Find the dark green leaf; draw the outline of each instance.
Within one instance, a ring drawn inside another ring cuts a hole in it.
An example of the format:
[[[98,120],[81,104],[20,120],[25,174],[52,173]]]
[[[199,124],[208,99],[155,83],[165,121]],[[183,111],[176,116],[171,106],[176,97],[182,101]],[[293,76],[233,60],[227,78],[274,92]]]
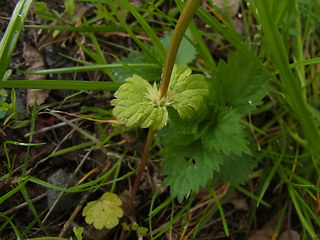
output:
[[[134,74],[136,74],[147,80],[152,82],[159,81],[161,77],[161,67],[158,68],[160,69],[149,69],[136,67],[134,68],[128,67],[126,68],[116,69],[112,71],[117,82],[124,82],[126,78],[130,77]],[[156,61],[147,54],[143,52],[138,51],[134,51],[127,56],[129,57],[121,58],[121,62],[125,64],[130,64],[134,63],[137,64],[142,63],[146,63],[157,64]],[[154,51],[153,47],[152,50]]]
[[[249,174],[251,174],[253,170],[256,166],[258,162],[256,159],[249,155],[245,154],[240,156],[233,154],[229,155],[231,156],[225,157],[224,156],[223,163],[220,167],[219,175],[220,175],[225,182],[231,182],[235,184],[243,184],[248,178]]]
[[[213,178],[213,171],[219,171],[219,166],[222,160],[220,156],[215,151],[211,149],[204,148],[200,141],[195,141],[185,146],[179,146],[173,147],[167,146],[162,153],[164,157],[163,163],[164,167],[163,174],[167,176],[165,180],[165,184],[170,186],[171,195],[177,198],[180,202],[186,197],[188,197],[191,191],[197,192],[200,188],[205,186],[208,180]]]
[[[248,141],[245,139],[246,135],[243,130],[243,126],[241,123],[241,115],[234,110],[227,108],[217,111],[213,116],[213,120],[206,126],[201,131],[201,138],[205,146],[214,148],[218,153],[227,155],[228,157],[231,153],[235,153],[236,155],[240,155],[243,153],[250,154],[250,150],[247,145],[248,145]]]
[[[186,37],[184,37],[181,42],[180,45],[175,61],[175,64],[180,65],[186,65],[191,63],[195,60],[197,53],[197,51],[194,46],[190,43]],[[166,50],[168,50],[169,45],[172,35],[173,31],[168,32],[162,39],[161,37],[161,42],[162,42]],[[188,31],[187,30],[186,35],[191,41],[193,39],[192,35],[190,31]]]
[[[261,104],[261,100],[267,93],[266,81],[269,77],[266,72],[262,67],[261,63],[252,60],[252,57],[243,53],[235,52],[231,52],[228,59],[228,62],[220,61],[216,75],[209,81],[210,89],[209,99],[212,104],[219,106],[231,106],[244,116],[256,108],[257,105]]]

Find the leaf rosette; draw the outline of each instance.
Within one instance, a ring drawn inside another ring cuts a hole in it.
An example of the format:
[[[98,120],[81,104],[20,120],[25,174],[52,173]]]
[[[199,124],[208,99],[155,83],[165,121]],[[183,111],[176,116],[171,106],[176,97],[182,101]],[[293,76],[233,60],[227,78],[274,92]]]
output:
[[[115,106],[113,110],[113,114],[118,121],[122,122],[127,126],[139,126],[143,128],[147,128],[149,127],[153,130],[160,130],[165,126],[168,120],[168,107],[171,106],[178,111],[180,118],[189,118],[193,117],[196,111],[200,108],[205,96],[209,91],[208,85],[204,79],[203,75],[197,74],[191,75],[192,70],[185,65],[177,66],[176,64],[173,69],[167,95],[162,98],[160,92],[155,84],[152,86],[144,79],[137,75],[127,78],[125,83],[121,85],[114,95],[116,99],[112,100],[111,104]]]

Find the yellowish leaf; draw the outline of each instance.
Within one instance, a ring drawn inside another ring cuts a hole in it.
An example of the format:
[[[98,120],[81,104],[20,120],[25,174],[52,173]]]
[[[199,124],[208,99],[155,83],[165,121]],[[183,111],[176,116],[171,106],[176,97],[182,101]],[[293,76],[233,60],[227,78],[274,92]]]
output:
[[[82,215],[85,216],[85,220],[88,224],[92,224],[97,229],[103,229],[104,227],[110,229],[118,225],[120,219],[123,215],[123,211],[121,207],[122,202],[118,196],[113,193],[107,192],[102,195],[102,197],[95,201],[89,202],[83,210]]]

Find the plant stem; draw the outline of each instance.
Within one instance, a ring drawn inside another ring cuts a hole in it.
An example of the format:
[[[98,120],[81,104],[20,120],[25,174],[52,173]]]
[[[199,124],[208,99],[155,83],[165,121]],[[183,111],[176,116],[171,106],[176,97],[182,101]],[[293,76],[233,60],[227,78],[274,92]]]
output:
[[[126,215],[129,216],[132,210],[134,201],[139,184],[141,178],[144,170],[147,163],[148,158],[151,144],[152,144],[155,133],[150,129],[149,129],[147,137],[144,148],[144,150],[139,168],[138,172],[135,179],[134,184],[132,189],[129,203]]]
[[[165,96],[167,92],[174,63],[179,47],[185,32],[197,9],[200,4],[201,0],[189,0],[186,4],[183,10],[175,28],[172,36],[166,57],[161,83],[160,89],[161,97]],[[130,199],[126,213],[127,219],[131,213],[134,204],[134,200],[138,189],[140,180],[148,160],[149,153],[151,144],[152,144],[155,133],[153,130],[149,129],[147,138],[145,143],[144,150],[138,172],[135,179],[133,187],[131,193]],[[125,230],[123,229],[121,233],[120,240],[123,240],[125,236]]]
[[[194,15],[197,9],[200,4],[201,0],[189,0],[186,4],[176,25],[169,45],[168,51],[161,81],[160,92],[162,97],[166,95],[169,84],[172,71],[176,57],[180,44],[188,26]]]

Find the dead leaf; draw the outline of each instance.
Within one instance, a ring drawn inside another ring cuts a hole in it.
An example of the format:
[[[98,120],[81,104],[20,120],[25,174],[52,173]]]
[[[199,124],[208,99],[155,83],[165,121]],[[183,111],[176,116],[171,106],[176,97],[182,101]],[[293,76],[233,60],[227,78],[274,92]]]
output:
[[[25,41],[23,44],[23,55],[26,62],[26,66],[28,66],[27,71],[31,71],[44,69],[45,68],[45,64],[43,58],[41,54],[37,49],[33,48],[30,44]],[[29,107],[33,105],[35,97],[35,93],[39,94],[38,95],[37,100],[37,105],[42,105],[40,104],[44,103],[50,92],[50,90],[28,89],[27,92],[26,104],[28,108]],[[46,79],[46,75],[41,74],[39,75],[26,75],[26,79],[29,80],[37,80]]]
[[[277,223],[278,215],[277,215],[273,217],[262,226],[262,228],[252,234],[248,239],[249,240],[271,240]]]
[[[293,230],[285,230],[287,231],[282,232],[279,237],[278,240],[300,240],[300,235],[298,234],[299,233]]]
[[[242,198],[239,198],[235,199],[231,199],[230,202],[232,203],[236,210],[248,211],[249,207],[247,203],[246,199]]]
[[[239,5],[239,0],[215,0],[213,1],[216,6],[222,10],[220,11],[226,12],[226,9],[229,8],[228,11],[230,11],[230,13],[232,17],[236,15],[238,11],[240,4]]]
[[[26,103],[27,101],[27,107],[29,107],[33,106],[35,97],[36,93],[37,95],[37,105],[40,105],[45,102],[45,101],[49,95],[50,91],[50,90],[32,89],[28,89],[27,94],[27,98]]]

